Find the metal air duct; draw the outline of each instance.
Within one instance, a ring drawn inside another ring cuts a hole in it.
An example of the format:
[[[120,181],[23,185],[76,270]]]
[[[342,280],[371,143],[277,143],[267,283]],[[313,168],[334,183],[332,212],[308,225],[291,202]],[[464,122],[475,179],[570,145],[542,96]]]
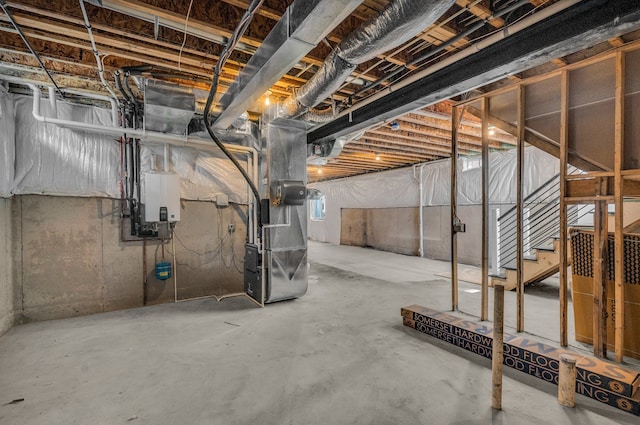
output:
[[[357,65],[369,60],[404,43],[429,26],[447,10],[452,6],[455,0],[396,0],[391,3],[377,16],[371,19],[345,38],[329,55],[313,77],[293,95],[284,101],[280,107],[278,116],[282,118],[295,118],[308,111],[337,90],[355,69]],[[324,121],[331,119],[332,115],[314,113],[307,118],[314,120]]]

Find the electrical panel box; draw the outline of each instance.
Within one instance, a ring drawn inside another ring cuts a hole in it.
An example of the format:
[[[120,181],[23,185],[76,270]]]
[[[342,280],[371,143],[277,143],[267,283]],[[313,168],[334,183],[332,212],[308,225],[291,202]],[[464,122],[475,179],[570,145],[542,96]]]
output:
[[[147,222],[159,222],[163,221],[170,222],[175,222],[180,221],[180,179],[177,174],[162,172],[156,173],[144,173],[144,189],[143,193],[144,213],[144,220]]]

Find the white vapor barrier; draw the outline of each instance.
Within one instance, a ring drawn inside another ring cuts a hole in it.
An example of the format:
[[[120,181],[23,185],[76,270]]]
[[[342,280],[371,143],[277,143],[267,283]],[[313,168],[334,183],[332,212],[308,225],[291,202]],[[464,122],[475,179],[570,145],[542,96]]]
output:
[[[118,181],[119,175],[119,146],[114,137],[67,129],[37,121],[32,115],[32,98],[23,96],[15,96],[16,118],[16,160],[14,194],[32,194],[119,197]],[[111,112],[104,109],[73,105],[63,102],[58,102],[58,118],[100,125],[111,125]],[[52,117],[52,108],[47,100],[41,100],[41,112],[44,116]]]
[[[442,206],[450,204],[450,160],[446,159],[418,166],[330,181],[310,184],[311,188],[320,190],[326,197],[326,215],[324,221],[311,221],[310,226],[310,233],[314,239],[340,244],[340,209],[345,208],[382,208],[419,207],[419,185],[420,167],[423,166],[423,206]],[[492,152],[489,156],[489,196],[491,204],[513,204],[516,200],[516,149],[510,151]],[[525,197],[560,172],[558,159],[534,147],[530,146],[525,149],[525,157],[523,181],[523,191]],[[458,158],[458,205],[481,204],[481,156]]]
[[[14,176],[15,146],[15,113],[12,96],[4,91],[0,92],[0,197],[10,197],[13,186]]]
[[[0,196],[8,197],[14,194],[42,194],[51,195],[120,198],[120,146],[115,137],[68,129],[39,122],[32,116],[32,97],[3,94],[0,98],[2,112],[0,119]],[[231,202],[248,203],[248,187],[238,170],[220,151],[201,151],[187,147],[170,147],[169,171],[177,173],[181,179],[181,198],[192,200],[215,200],[216,194],[223,193],[229,196]],[[70,104],[59,100],[57,108],[60,119],[107,126],[111,125],[111,111],[106,109]],[[163,170],[163,145],[144,143],[141,152],[141,172]],[[44,98],[41,102],[41,114],[52,117],[52,107]],[[246,171],[247,163],[247,154],[238,154],[237,159]]]
[[[192,148],[170,146],[170,159],[167,171],[174,172],[180,176],[181,182],[181,199],[215,201],[217,194],[222,193],[226,194],[231,202],[247,204],[248,200],[248,185],[238,170],[224,155],[221,151],[198,151]],[[151,171],[163,171],[164,146],[155,144],[143,146],[142,153],[141,169],[143,173]],[[247,154],[235,154],[242,167],[247,171]]]

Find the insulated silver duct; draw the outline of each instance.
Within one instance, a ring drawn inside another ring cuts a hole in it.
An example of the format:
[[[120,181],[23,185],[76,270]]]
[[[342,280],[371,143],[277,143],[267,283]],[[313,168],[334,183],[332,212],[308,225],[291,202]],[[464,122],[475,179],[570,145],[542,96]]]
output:
[[[306,112],[336,91],[355,69],[358,65],[371,59],[404,43],[429,26],[447,10],[452,6],[455,0],[394,0],[379,15],[371,19],[345,38],[326,59],[314,76],[293,95],[286,99],[281,106],[278,115],[283,118],[294,118]],[[312,114],[306,117],[313,120],[327,120],[322,115]]]

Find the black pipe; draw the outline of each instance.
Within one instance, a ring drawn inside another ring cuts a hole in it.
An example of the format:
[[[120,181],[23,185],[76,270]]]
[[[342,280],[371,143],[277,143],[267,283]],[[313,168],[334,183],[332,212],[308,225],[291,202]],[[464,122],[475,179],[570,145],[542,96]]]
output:
[[[216,64],[212,82],[209,92],[204,110],[204,121],[206,130],[214,142],[231,161],[241,174],[249,186],[255,198],[256,211],[260,217],[260,196],[256,186],[247,173],[242,167],[237,160],[214,134],[209,122],[209,116],[214,97],[216,93],[218,84],[219,76],[222,67],[226,61],[239,37],[243,34],[255,12],[261,5],[264,0],[252,0],[248,8],[242,18],[240,24],[235,30],[232,36],[220,55],[220,58]]]
[[[133,128],[138,129],[138,119],[142,112],[140,105],[129,84],[128,78],[130,74],[127,71],[123,79],[124,83],[124,87],[130,98],[134,109],[134,115],[135,115],[134,119]]]
[[[125,102],[131,102],[131,98],[128,95],[124,90],[122,84],[121,77],[122,73],[120,70],[116,70],[114,76],[115,84],[117,88],[121,94],[124,98]]]
[[[140,139],[134,139],[135,143],[136,159],[136,166],[135,170],[136,176],[136,185],[138,204],[141,204],[141,150]]]

